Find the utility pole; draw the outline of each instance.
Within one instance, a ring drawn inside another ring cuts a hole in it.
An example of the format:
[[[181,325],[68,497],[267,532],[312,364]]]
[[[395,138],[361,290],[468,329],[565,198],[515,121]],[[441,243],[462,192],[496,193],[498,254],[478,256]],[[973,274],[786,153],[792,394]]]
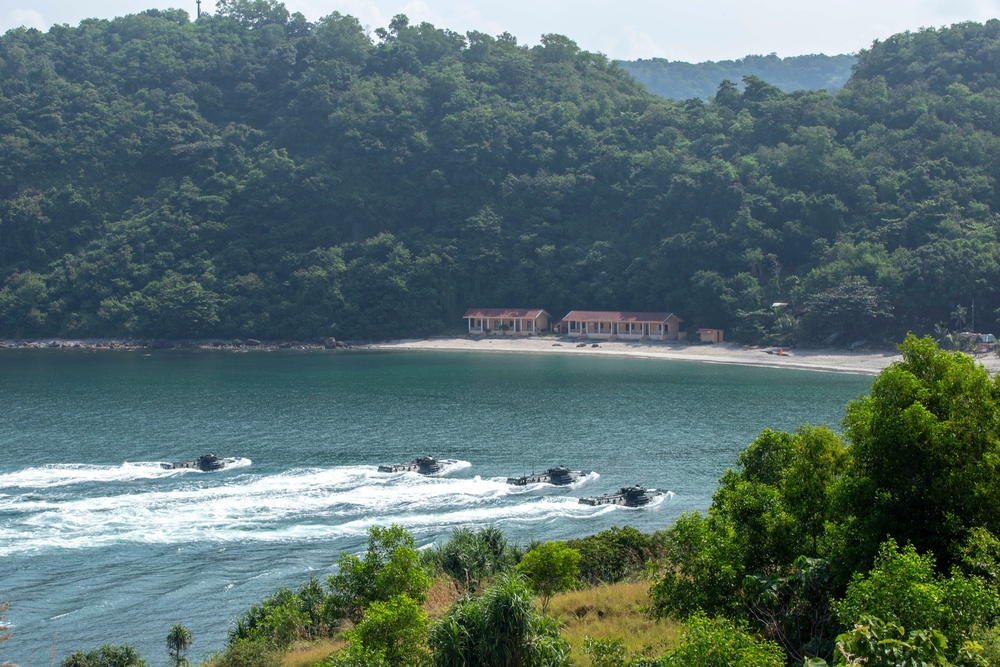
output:
[[[200,19],[201,13],[201,0],[196,0],[197,9],[196,18],[196,19]]]

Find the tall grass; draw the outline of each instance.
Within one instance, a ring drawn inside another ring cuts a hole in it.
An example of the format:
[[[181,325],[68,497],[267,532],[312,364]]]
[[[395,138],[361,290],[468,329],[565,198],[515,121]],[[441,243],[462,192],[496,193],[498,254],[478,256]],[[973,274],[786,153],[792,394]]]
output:
[[[649,582],[623,582],[559,594],[550,601],[549,613],[561,622],[563,635],[570,643],[572,648],[571,657],[573,664],[588,667],[592,664],[583,652],[584,638],[588,636],[598,639],[617,638],[622,639],[630,653],[658,656],[673,644],[680,632],[680,625],[673,622],[652,620],[642,609],[648,602]]]
[[[328,638],[294,644],[289,650],[281,655],[281,667],[309,667],[323,662],[336,652],[344,647],[347,643],[342,639],[331,639]]]

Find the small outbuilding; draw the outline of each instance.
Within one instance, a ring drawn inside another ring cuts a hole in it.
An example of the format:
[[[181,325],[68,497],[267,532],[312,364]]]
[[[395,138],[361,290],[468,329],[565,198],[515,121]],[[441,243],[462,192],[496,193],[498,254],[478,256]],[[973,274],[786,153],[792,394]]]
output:
[[[471,335],[514,335],[521,336],[534,335],[548,330],[551,316],[545,311],[541,309],[480,308],[467,310],[463,317],[468,320],[468,330]]]
[[[696,331],[700,338],[700,343],[721,343],[724,339],[724,330],[716,329],[703,328]]]

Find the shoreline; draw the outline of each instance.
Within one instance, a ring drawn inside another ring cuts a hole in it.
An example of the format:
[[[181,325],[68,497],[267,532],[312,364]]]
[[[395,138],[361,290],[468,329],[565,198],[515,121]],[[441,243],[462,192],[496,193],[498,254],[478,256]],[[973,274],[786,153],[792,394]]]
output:
[[[549,335],[521,337],[450,335],[363,343],[339,341],[333,338],[321,338],[298,341],[225,340],[221,339],[188,340],[99,338],[77,339],[50,338],[18,340],[0,339],[0,350],[33,350],[58,349],[136,351],[141,350],[194,350],[244,352],[289,350],[314,351],[354,349],[359,350],[405,350],[597,356],[737,365],[856,374],[875,375],[902,357],[895,348],[852,351],[841,348],[801,348],[755,347],[726,342],[709,344],[669,341],[636,341],[582,340],[564,335]],[[972,357],[992,374],[1000,373],[1000,356],[992,353]]]
[[[826,348],[808,349],[798,348],[788,350],[776,347],[752,347],[729,343],[706,344],[664,341],[635,341],[581,340],[567,336],[550,336],[515,338],[500,337],[441,336],[421,339],[403,339],[365,345],[367,349],[402,350],[467,351],[491,353],[550,354],[597,356],[723,364],[841,373],[874,375],[902,357],[896,349],[853,351]]]

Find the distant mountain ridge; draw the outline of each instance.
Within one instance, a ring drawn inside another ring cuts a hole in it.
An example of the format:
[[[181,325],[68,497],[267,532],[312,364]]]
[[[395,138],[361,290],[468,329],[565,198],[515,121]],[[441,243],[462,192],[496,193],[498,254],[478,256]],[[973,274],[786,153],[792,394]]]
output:
[[[802,90],[818,90],[835,91],[844,86],[851,75],[851,69],[857,61],[856,56],[847,54],[830,56],[822,54],[803,55],[782,58],[773,53],[767,55],[749,55],[737,60],[711,61],[692,63],[655,58],[632,61],[618,61],[618,64],[653,93],[665,98],[681,100],[696,98],[708,99],[715,94],[721,82],[726,79],[739,83],[746,76],[756,76],[786,92]]]

